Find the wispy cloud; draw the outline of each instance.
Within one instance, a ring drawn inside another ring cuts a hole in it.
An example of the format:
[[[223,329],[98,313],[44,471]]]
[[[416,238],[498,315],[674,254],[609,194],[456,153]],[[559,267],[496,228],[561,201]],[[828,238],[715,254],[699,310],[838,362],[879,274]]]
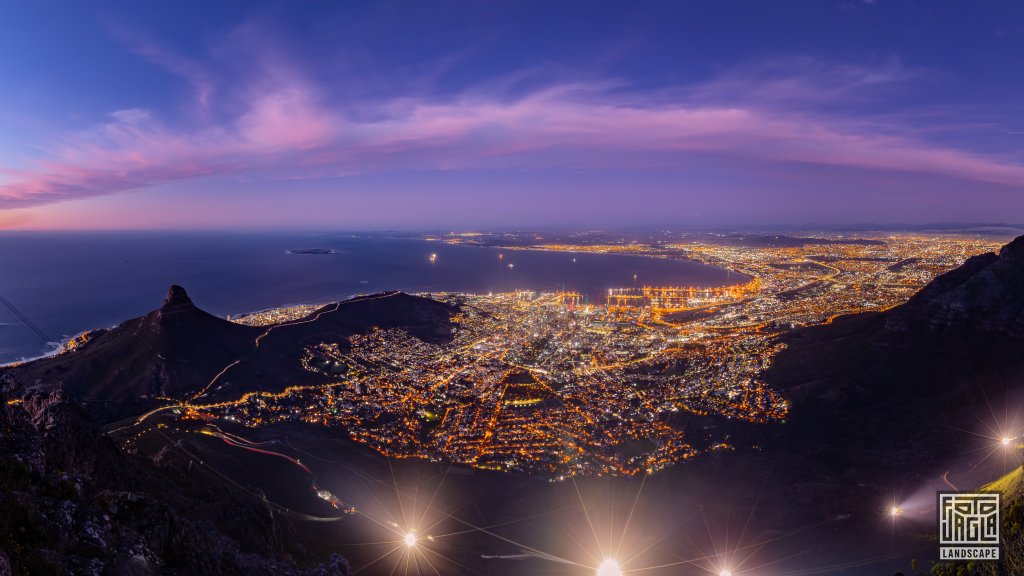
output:
[[[45,157],[18,169],[0,169],[0,209],[33,206],[216,175],[242,174],[266,179],[335,176],[377,171],[503,168],[652,168],[650,157],[669,158],[698,153],[791,164],[808,163],[861,169],[923,174],[1020,188],[1024,182],[1024,165],[901,135],[909,132],[890,117],[882,122],[867,122],[824,105],[840,98],[867,97],[876,87],[909,81],[918,75],[893,60],[875,69],[833,65],[809,59],[793,59],[729,71],[709,82],[657,95],[630,93],[628,87],[614,81],[558,83],[510,97],[499,80],[447,98],[408,96],[361,102],[331,102],[330,91],[316,85],[293,64],[278,57],[261,58],[233,96],[238,110],[189,129],[173,126],[144,110],[120,110],[95,127],[56,138],[44,145]],[[133,38],[130,43],[139,54],[188,80],[196,88],[197,102],[206,106],[215,87],[204,67]],[[654,167],[672,171],[671,162]]]
[[[908,68],[898,58],[892,57],[875,66],[841,64],[807,56],[790,56],[752,62],[724,70],[713,79],[682,92],[693,102],[717,102],[754,103],[759,106],[790,107],[809,104],[824,105],[848,104],[877,98],[886,91],[899,90],[916,81],[927,79],[938,75],[937,71],[921,68]]]
[[[216,84],[213,74],[200,61],[187,57],[161,46],[157,41],[138,31],[122,26],[111,21],[104,21],[105,26],[112,36],[127,47],[131,51],[151,63],[164,69],[188,82],[194,91],[196,102],[200,108],[205,109],[210,105],[210,100],[215,90]]]

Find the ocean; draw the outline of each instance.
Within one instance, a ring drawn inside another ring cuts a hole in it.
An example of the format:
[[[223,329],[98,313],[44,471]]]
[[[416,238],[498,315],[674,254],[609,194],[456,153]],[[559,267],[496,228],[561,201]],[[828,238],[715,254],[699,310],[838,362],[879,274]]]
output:
[[[639,285],[680,285],[717,286],[737,281],[726,271],[694,262],[620,255],[512,250],[453,245],[430,241],[336,234],[149,232],[60,233],[0,232],[0,293],[46,335],[49,344],[23,324],[11,311],[0,305],[0,364],[45,354],[55,343],[88,329],[111,326],[159,307],[170,284],[184,285],[197,306],[221,316],[293,304],[331,302],[364,293],[397,290],[416,292],[451,291],[482,293],[521,289],[542,290],[571,289],[585,294],[591,301],[599,301],[609,288]],[[289,254],[287,250],[334,249],[337,254]]]

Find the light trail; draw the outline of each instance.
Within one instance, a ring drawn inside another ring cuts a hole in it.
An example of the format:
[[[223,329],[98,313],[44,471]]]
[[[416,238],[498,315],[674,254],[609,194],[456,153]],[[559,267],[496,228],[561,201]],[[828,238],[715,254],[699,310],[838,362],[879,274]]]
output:
[[[207,383],[205,387],[195,394],[191,399],[193,401],[202,396],[225,374],[232,368],[241,363],[244,359],[258,350],[263,339],[276,329],[291,326],[309,323],[317,321],[324,314],[336,312],[340,308],[342,303],[337,302],[333,304],[333,310],[323,310],[315,314],[312,318],[271,325],[255,338],[253,348],[245,355],[239,358],[226,366],[220,371]]]
[[[240,448],[254,452],[281,458],[299,467],[307,473],[312,474],[312,470],[307,466],[297,459],[281,453],[267,450],[245,445],[234,441],[222,435],[218,435],[222,441],[232,446]]]

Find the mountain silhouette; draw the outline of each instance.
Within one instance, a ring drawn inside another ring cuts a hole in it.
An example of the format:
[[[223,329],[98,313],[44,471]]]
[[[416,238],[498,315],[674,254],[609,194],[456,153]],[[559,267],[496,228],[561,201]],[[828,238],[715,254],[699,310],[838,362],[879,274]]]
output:
[[[934,279],[904,304],[882,312],[859,314],[840,318],[831,323],[796,331],[785,339],[789,346],[777,355],[765,377],[792,400],[791,417],[787,427],[797,447],[840,469],[877,464],[879,459],[926,465],[957,452],[972,435],[965,432],[1006,424],[992,421],[994,413],[1003,414],[1024,380],[1024,237],[1019,237],[998,252],[974,256],[959,267]]]
[[[396,292],[365,296],[325,306],[304,318],[275,326],[255,327],[234,323],[207,313],[194,304],[183,287],[171,286],[161,307],[141,317],[125,321],[114,328],[92,331],[83,337],[79,346],[62,354],[29,362],[8,370],[25,387],[57,388],[74,400],[109,404],[116,415],[161,398],[185,400],[204,390],[214,397],[236,397],[250,390],[279,390],[289,385],[325,383],[328,377],[302,369],[300,361],[305,346],[325,342],[342,342],[350,335],[379,328],[400,327],[423,339],[442,340],[451,338],[451,307],[437,301]]]

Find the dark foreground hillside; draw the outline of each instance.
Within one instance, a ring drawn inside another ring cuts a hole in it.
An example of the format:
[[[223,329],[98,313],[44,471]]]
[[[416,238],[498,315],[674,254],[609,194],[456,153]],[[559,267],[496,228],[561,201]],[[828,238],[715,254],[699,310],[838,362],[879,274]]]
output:
[[[224,383],[243,381],[256,390],[317,377],[302,369],[297,360],[306,341],[335,340],[377,326],[399,326],[425,339],[450,337],[450,308],[438,302],[397,293],[365,297],[325,307],[309,318],[267,334],[265,329],[234,324],[199,310],[181,287],[172,286],[162,306],[145,316],[85,335],[71,352],[0,370],[0,574],[242,574],[348,575],[348,563],[340,556],[310,550],[296,534],[291,520],[274,507],[198,464],[188,443],[170,443],[152,459],[125,454],[101,432],[101,423],[147,409],[159,396],[184,399],[204,387],[224,367],[238,360],[237,369]],[[268,345],[254,345],[262,335]]]
[[[844,317],[830,324],[800,331],[789,337],[788,345],[775,359],[765,377],[794,402],[788,428],[790,434],[804,437],[799,449],[838,469],[877,465],[880,456],[907,466],[924,465],[956,451],[967,430],[976,430],[980,423],[994,425],[992,407],[1006,405],[1024,382],[1024,236],[1005,246],[999,254],[984,254],[969,259],[961,267],[939,277],[903,305],[884,312]]]
[[[349,574],[348,564],[339,556],[324,558],[322,564],[310,565],[310,553],[295,535],[289,521],[247,495],[240,494],[190,461],[186,446],[167,448],[151,461],[125,454],[103,435],[87,415],[57,392],[27,395],[22,402],[8,403],[12,381],[5,378],[0,389],[0,575],[86,575],[205,574],[342,576]]]
[[[788,456],[803,472],[788,484],[815,484],[816,499],[853,510],[860,504],[870,524],[869,508],[892,499],[893,485],[932,486],[929,493],[950,487],[941,480],[949,470],[985,464],[984,455],[992,452],[1000,434],[1021,434],[1019,411],[1024,390],[1024,240],[1023,236],[1006,245],[999,253],[974,256],[957,269],[937,278],[903,305],[884,312],[843,317],[832,323],[795,332],[787,337],[788,347],[778,355],[765,377],[793,401],[791,417],[780,433]],[[1009,538],[1004,538],[1008,556],[1024,557],[1024,536],[1019,529],[1023,500],[1016,490],[1007,504]],[[1005,561],[1002,565],[984,564],[969,568],[963,564],[935,568],[942,574],[1017,574]],[[931,561],[921,563],[921,573],[929,569]],[[978,488],[980,483],[959,488]]]

